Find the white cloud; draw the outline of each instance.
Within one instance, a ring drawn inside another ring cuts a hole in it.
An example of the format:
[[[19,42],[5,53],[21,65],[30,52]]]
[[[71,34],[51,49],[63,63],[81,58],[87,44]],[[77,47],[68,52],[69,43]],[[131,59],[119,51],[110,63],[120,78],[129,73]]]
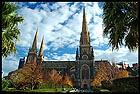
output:
[[[62,55],[56,55],[58,54],[54,55],[53,56],[54,60],[59,61],[74,61],[75,59],[75,54],[71,54],[65,53]]]
[[[130,52],[128,48],[123,47],[118,50],[119,51],[116,50],[112,51],[111,46],[110,48],[104,51],[102,50],[94,50],[95,60],[106,59],[104,60],[109,60],[110,62],[115,61],[117,63],[124,61],[125,61],[127,64],[128,62],[131,67],[133,63],[138,63],[138,51],[132,52]]]
[[[14,70],[18,69],[19,59],[14,56],[15,55],[11,55],[6,58],[7,59],[2,58],[2,71],[4,72],[3,76],[7,76],[9,72],[13,71]]]
[[[36,2],[27,2],[30,4],[34,4],[38,2]]]
[[[72,45],[69,45],[69,47],[76,47],[78,44],[79,39],[82,25],[82,15],[83,11],[81,10],[79,14],[78,13],[74,14],[77,9],[78,9],[77,4],[79,3],[73,3],[75,4],[71,6],[71,8],[65,3],[56,3],[51,6],[45,5],[46,4],[42,4],[40,5],[44,8],[42,9],[49,8],[53,10],[52,12],[49,10],[39,10],[38,7],[34,9],[30,9],[30,8],[26,6],[22,8],[18,11],[25,19],[25,22],[19,26],[20,30],[21,30],[20,43],[17,44],[21,46],[31,47],[31,41],[33,41],[33,39],[37,26],[39,29],[39,34],[38,39],[39,37],[38,47],[39,47],[41,40],[41,39],[44,34],[45,38],[45,43],[52,42],[51,45],[45,45],[45,49],[55,48],[52,50],[56,50],[61,47],[64,47],[64,45],[68,45],[68,43]],[[88,24],[92,16],[91,14],[100,14],[100,11],[91,11],[91,7],[87,6],[87,20]],[[63,26],[58,23],[62,23],[66,21],[67,19],[68,21],[68,23],[64,26]],[[92,27],[88,29],[93,31],[91,32],[97,32],[93,30],[94,25],[88,26]],[[96,9],[99,10],[96,3],[94,4]],[[73,14],[73,18],[72,19],[68,19],[68,17],[72,16]],[[95,16],[95,19],[102,19],[100,18],[96,18]],[[56,32],[51,32],[54,30],[56,30]],[[99,27],[100,24],[97,26],[95,27]],[[68,10],[73,10],[73,12]],[[100,30],[98,28],[96,29]],[[76,45],[76,46],[73,45],[77,44]],[[94,3],[89,3],[92,4]],[[97,36],[99,36],[98,34]],[[89,12],[91,13],[88,13]]]
[[[31,43],[29,42],[33,41],[34,34],[35,34],[37,26],[39,29],[39,43],[37,44],[40,44],[42,36],[44,35],[45,36],[46,44],[48,43],[49,42],[54,42],[55,45],[55,42],[58,43],[56,40],[61,37],[63,36],[61,34],[65,32],[59,31],[62,29],[60,28],[66,29],[68,28],[64,27],[58,23],[61,23],[68,19],[68,18],[72,13],[73,12],[69,12],[69,8],[68,5],[64,4],[59,4],[61,3],[57,4],[58,3],[54,4],[53,5],[52,7],[51,5],[51,9],[55,9],[54,10],[53,12],[50,11],[40,10],[37,8],[33,9],[29,9],[31,8],[24,6],[26,7],[21,8],[18,12],[23,16],[25,20],[24,23],[19,26],[20,30],[21,30],[20,43],[18,43],[18,45],[23,46],[30,47],[31,45]],[[64,46],[66,42],[63,42],[58,45],[61,45],[62,43],[62,46],[53,45],[57,50],[59,47],[63,47],[63,44]],[[66,34],[62,37],[65,37],[64,38],[71,34]],[[58,31],[55,33],[51,31],[56,30]],[[49,49],[47,45],[45,47],[45,49]],[[61,8],[57,8],[61,6],[62,6],[64,6]],[[42,7],[47,7],[43,5],[42,5]],[[67,30],[63,30],[66,32],[67,32]],[[52,47],[51,45],[50,47]],[[25,35],[27,36],[24,36]],[[59,36],[56,36],[57,35]],[[55,36],[57,37],[54,37]]]

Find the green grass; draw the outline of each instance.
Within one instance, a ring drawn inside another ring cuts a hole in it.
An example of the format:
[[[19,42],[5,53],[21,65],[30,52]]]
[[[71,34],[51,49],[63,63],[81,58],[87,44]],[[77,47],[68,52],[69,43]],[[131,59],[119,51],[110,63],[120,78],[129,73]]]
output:
[[[57,91],[56,90],[55,88],[51,88],[41,89],[27,90],[18,90],[15,88],[9,88],[6,90],[2,90],[6,92],[61,92],[62,90],[62,88],[57,88]],[[100,88],[95,88],[94,87],[93,92],[111,92],[109,90]],[[65,89],[70,91],[72,88],[65,88]]]
[[[94,87],[93,92],[111,92],[109,90],[100,88],[95,88]]]
[[[62,88],[57,88],[57,91],[56,90],[55,88],[48,88],[46,89],[40,89],[32,90],[29,92],[61,92],[62,90]],[[66,88],[66,90],[71,90],[71,88]]]
[[[34,90],[30,90],[29,92],[54,92],[56,90],[52,89],[38,89]]]
[[[61,92],[62,90],[62,88],[57,88],[57,91],[56,90],[55,88],[51,88],[41,89],[27,90],[18,90],[14,88],[9,88],[8,90],[4,90],[2,91],[8,92]],[[67,90],[71,90],[71,88],[66,88]]]
[[[28,92],[56,92],[56,89],[53,88],[48,88],[48,89],[36,89],[36,90],[32,90]],[[60,89],[57,89],[57,92],[60,91]],[[62,90],[62,89],[61,90]]]
[[[100,89],[101,92],[111,92],[109,90],[105,89]]]

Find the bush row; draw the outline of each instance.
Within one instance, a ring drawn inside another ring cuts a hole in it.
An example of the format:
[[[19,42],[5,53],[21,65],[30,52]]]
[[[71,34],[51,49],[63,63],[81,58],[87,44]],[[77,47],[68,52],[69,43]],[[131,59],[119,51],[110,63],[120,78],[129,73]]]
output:
[[[129,77],[127,78],[121,78],[113,80],[113,84],[112,89],[113,92],[138,92],[139,91],[138,86],[139,84],[138,77]]]

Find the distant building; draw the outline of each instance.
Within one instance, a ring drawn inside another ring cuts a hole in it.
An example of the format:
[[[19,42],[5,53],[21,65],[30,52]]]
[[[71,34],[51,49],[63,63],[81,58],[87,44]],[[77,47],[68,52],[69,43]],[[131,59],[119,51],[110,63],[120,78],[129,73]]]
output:
[[[121,69],[126,70],[128,71],[130,76],[138,76],[139,75],[138,70],[139,70],[139,66],[138,63],[136,63],[132,64],[132,67],[128,66],[130,65],[124,62],[119,62],[121,63],[117,63],[118,68],[121,70]]]
[[[122,62],[116,63],[119,69],[125,69],[130,65],[128,64],[123,61]]]
[[[138,63],[134,63],[133,65],[132,63],[132,69],[135,70],[139,68],[139,67]]]
[[[25,62],[25,57],[20,59],[18,69],[22,68],[24,66]]]

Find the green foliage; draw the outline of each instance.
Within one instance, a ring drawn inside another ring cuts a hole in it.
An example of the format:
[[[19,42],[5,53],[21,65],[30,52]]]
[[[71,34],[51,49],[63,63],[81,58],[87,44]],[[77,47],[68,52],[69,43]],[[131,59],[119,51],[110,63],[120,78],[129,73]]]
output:
[[[41,83],[36,87],[39,89],[43,89],[48,88],[48,84],[46,83]],[[52,85],[51,84],[51,86],[52,86]]]
[[[104,89],[106,89],[111,90],[112,88],[112,84],[113,86],[112,81],[106,80],[105,80],[101,82],[103,90]]]
[[[119,49],[120,46],[124,45],[128,47],[130,51],[132,51],[137,50],[138,46],[138,2],[105,2],[103,8],[103,16],[104,28],[105,26],[103,33],[104,36],[108,36],[109,38],[109,45],[111,45],[113,50],[115,49]]]
[[[98,88],[94,87],[93,90],[95,92],[100,92],[100,88]]]
[[[116,92],[138,92],[139,90],[138,85],[139,85],[138,81],[139,83],[138,78],[139,77],[131,77],[127,78],[121,78],[113,80],[113,90],[111,91]]]
[[[5,79],[2,79],[2,90],[4,90],[8,89],[9,83],[9,81]]]
[[[54,85],[53,83],[41,83],[36,87],[39,89],[54,88],[53,84]],[[63,85],[64,89],[65,88],[71,89],[69,87],[69,85]],[[60,85],[56,85],[56,88],[62,88],[62,86]]]
[[[19,7],[15,6],[15,4],[8,2],[2,2],[2,26],[1,24],[2,28],[2,55],[3,57],[7,57],[11,52],[15,52],[13,53],[16,54],[16,41],[20,40],[19,39],[19,36],[17,36],[21,33],[20,32],[18,28],[18,23],[23,21],[23,18],[16,13],[16,11],[18,8]]]
[[[95,87],[91,90],[94,92],[111,92],[109,90],[100,88],[95,88]]]

